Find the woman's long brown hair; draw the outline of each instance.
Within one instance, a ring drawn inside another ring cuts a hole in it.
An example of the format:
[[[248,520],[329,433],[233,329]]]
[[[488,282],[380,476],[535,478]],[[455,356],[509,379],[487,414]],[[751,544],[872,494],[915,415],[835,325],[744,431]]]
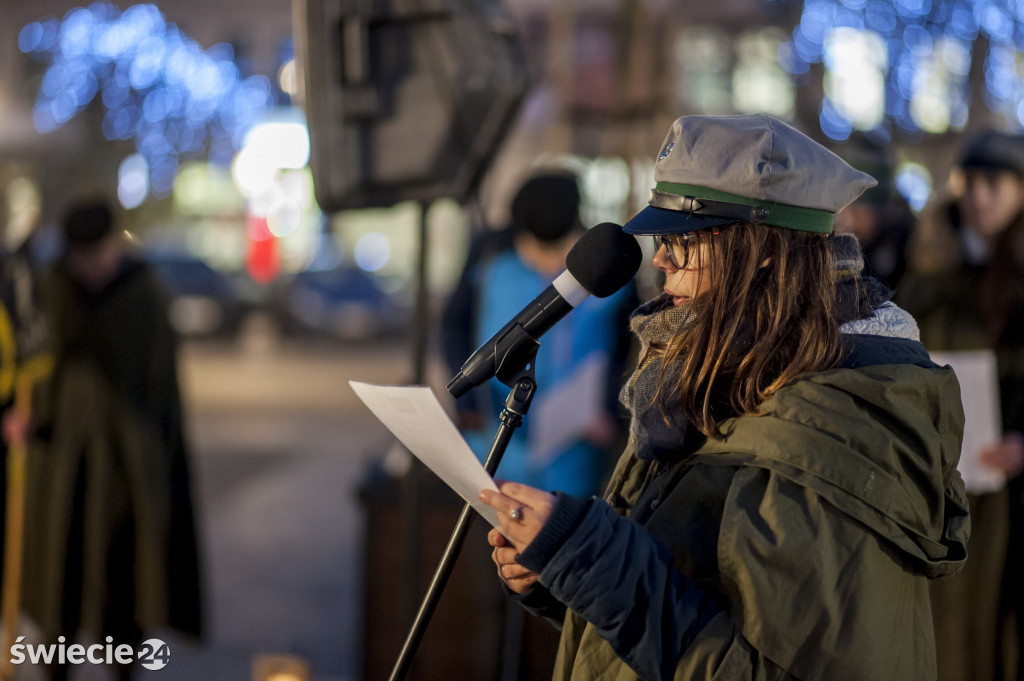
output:
[[[745,222],[722,228],[706,241],[708,249],[695,251],[695,256],[707,258],[702,264],[712,286],[698,297],[693,308],[696,316],[691,326],[673,338],[665,350],[664,367],[676,366],[680,370],[662,373],[663,382],[670,375],[674,385],[662,385],[679,403],[690,420],[705,436],[722,437],[721,420],[732,415],[758,414],[760,404],[801,373],[820,371],[835,367],[841,355],[841,338],[838,324],[833,263],[827,236]]]

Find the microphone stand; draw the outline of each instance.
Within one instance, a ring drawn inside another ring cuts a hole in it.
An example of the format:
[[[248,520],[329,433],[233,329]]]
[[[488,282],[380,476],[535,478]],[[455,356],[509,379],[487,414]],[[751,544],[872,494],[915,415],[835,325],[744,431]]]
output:
[[[534,369],[534,362],[540,343],[517,324],[505,338],[509,350],[501,355],[501,362],[495,375],[506,385],[510,386],[510,392],[499,415],[499,425],[484,464],[486,472],[493,477],[516,428],[521,425],[536,391],[536,379]],[[443,590],[452,572],[463,542],[474,517],[475,510],[468,501],[464,506],[425,595],[391,673],[388,681],[401,681],[406,674]]]

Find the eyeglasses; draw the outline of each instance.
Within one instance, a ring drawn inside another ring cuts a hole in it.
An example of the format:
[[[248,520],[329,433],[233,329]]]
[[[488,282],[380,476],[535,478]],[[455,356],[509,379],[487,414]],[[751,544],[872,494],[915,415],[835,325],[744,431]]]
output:
[[[696,246],[697,240],[700,236],[708,237],[719,234],[718,230],[713,231],[696,231],[680,234],[657,235],[653,236],[656,253],[664,245],[670,261],[677,270],[685,269],[688,265],[692,246]]]

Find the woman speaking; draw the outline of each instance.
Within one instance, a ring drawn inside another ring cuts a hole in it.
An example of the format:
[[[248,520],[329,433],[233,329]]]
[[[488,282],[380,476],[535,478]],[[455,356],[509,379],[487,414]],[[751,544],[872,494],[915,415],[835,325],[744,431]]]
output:
[[[863,263],[855,239],[831,235],[834,215],[874,182],[789,125],[767,116],[683,117],[674,123],[660,151],[649,205],[623,227],[626,232],[655,238],[654,266],[664,274],[664,293],[635,310],[630,325],[642,345],[639,364],[620,394],[631,413],[630,440],[603,499],[584,500],[507,481],[479,496],[500,512],[502,530],[488,534],[501,580],[524,606],[561,624],[562,634],[555,679],[796,679],[928,681],[935,678],[935,654],[927,580],[954,573],[962,566],[969,525],[963,486],[956,469],[964,424],[959,389],[953,370],[932,364],[910,316],[890,302],[891,291],[860,273]]]

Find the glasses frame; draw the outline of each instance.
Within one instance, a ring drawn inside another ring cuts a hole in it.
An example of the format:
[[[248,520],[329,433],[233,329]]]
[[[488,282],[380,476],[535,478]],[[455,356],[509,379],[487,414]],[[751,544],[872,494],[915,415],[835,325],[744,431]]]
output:
[[[655,251],[656,253],[664,245],[669,260],[675,269],[680,270],[686,269],[690,260],[691,246],[696,244],[698,239],[701,235],[709,237],[719,234],[719,230],[715,229],[711,231],[696,230],[692,232],[660,235],[653,235]],[[680,262],[680,254],[677,250],[681,251],[682,262]]]

